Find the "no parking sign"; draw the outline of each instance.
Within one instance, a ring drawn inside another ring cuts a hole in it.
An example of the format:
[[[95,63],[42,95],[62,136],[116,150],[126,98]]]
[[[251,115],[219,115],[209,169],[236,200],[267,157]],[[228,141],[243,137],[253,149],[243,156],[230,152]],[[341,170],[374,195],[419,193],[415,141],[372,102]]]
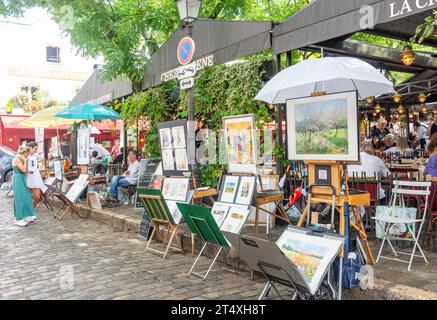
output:
[[[180,64],[185,65],[186,65],[190,63],[194,55],[195,49],[195,44],[193,39],[189,37],[184,37],[180,42],[178,46],[177,53],[177,57]]]

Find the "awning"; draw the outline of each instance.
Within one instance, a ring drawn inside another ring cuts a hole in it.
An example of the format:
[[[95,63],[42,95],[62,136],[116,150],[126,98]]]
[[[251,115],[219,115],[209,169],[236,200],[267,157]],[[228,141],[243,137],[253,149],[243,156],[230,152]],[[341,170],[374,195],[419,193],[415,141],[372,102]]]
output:
[[[104,104],[113,100],[121,98],[132,94],[132,85],[131,81],[127,78],[121,78],[116,80],[110,81],[102,81],[100,77],[102,70],[98,68],[96,68],[89,78],[84,84],[78,93],[73,99],[70,104],[70,106],[86,103],[100,104]]]
[[[232,61],[245,56],[256,53],[271,47],[271,37],[272,21],[256,21],[252,22],[242,21],[227,21],[205,20],[199,20],[194,23],[191,37],[195,43],[195,52],[192,59],[192,63],[198,61],[198,66],[202,67],[221,64]],[[174,70],[180,66],[177,57],[177,49],[180,41],[189,34],[185,28],[180,28],[170,37],[152,57],[150,63],[150,67],[147,72],[147,79],[143,85],[143,89],[153,87],[158,85],[162,82],[174,78]]]
[[[415,32],[416,27],[424,22],[425,18],[431,14],[433,9],[437,8],[437,1],[431,0],[321,0],[316,0],[277,26],[273,30],[273,48],[275,55],[288,51],[305,47],[314,44],[333,39],[347,36],[360,31],[406,40],[410,39]],[[363,30],[363,23],[369,22],[366,18],[374,19],[374,28]],[[437,46],[437,40],[428,38],[423,44]]]

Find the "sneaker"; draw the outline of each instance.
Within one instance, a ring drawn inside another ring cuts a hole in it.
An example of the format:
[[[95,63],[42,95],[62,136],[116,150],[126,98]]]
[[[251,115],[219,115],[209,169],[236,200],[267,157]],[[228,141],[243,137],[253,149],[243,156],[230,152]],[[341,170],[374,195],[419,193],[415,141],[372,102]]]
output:
[[[35,222],[36,220],[36,216],[29,216],[31,217],[27,217],[23,219],[25,221],[29,223],[31,222]]]
[[[19,220],[16,220],[15,225],[22,227],[24,227],[28,225],[28,222],[27,222],[23,219]]]

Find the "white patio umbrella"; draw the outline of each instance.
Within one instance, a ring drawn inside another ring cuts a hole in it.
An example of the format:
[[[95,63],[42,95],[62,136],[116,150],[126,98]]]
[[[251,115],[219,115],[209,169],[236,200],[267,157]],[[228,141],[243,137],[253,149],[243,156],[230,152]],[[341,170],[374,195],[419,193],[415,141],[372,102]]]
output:
[[[255,99],[274,104],[286,103],[286,100],[311,96],[315,92],[326,92],[327,94],[334,93],[357,90],[359,99],[364,99],[370,96],[377,96],[384,94],[395,92],[393,84],[372,66],[364,61],[355,58],[341,57],[329,57],[327,58],[305,60],[293,66],[286,68],[271,79],[258,94]]]

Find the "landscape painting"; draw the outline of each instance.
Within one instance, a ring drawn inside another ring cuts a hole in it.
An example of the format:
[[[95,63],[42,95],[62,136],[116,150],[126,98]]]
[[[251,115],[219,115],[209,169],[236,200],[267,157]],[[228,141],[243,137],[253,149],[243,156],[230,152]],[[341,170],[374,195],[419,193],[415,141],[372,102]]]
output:
[[[289,154],[290,160],[321,160],[358,161],[358,120],[356,92],[347,93],[336,94],[292,100],[288,101],[287,120],[290,125],[289,133]]]

